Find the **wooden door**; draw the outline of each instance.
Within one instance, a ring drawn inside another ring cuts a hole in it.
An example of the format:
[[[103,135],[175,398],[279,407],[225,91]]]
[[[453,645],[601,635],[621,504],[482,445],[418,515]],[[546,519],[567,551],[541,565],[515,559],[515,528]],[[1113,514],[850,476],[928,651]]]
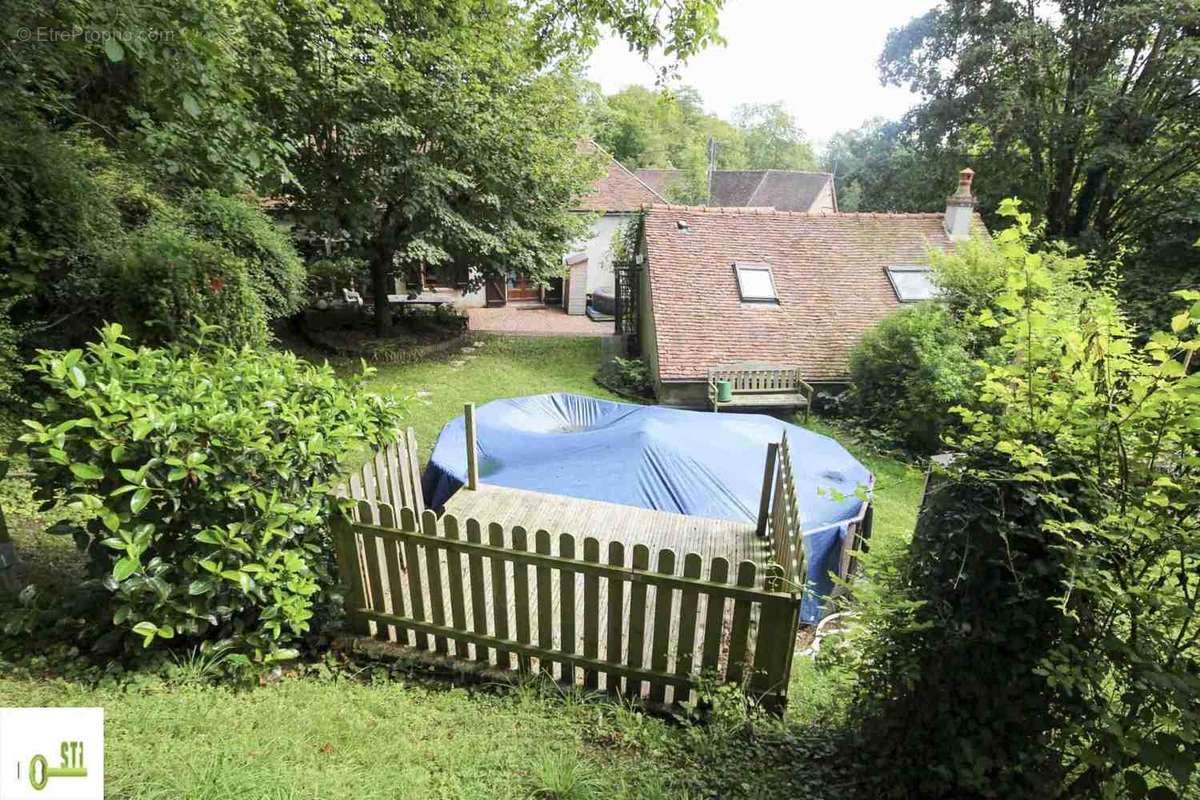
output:
[[[511,270],[506,277],[507,297],[508,301],[535,300],[540,299],[540,289],[532,285],[525,274]]]
[[[487,307],[495,307],[504,306],[506,302],[505,282],[502,279],[489,277],[485,281],[485,302]]]

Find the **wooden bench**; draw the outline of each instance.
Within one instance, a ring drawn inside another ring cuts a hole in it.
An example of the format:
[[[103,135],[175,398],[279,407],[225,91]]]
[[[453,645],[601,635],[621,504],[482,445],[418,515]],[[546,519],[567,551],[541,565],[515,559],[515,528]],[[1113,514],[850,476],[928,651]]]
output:
[[[707,372],[709,402],[713,412],[725,408],[776,407],[803,408],[807,420],[814,392],[813,388],[802,379],[798,368],[749,365],[710,368]],[[733,396],[727,401],[718,401],[718,381],[730,381]]]

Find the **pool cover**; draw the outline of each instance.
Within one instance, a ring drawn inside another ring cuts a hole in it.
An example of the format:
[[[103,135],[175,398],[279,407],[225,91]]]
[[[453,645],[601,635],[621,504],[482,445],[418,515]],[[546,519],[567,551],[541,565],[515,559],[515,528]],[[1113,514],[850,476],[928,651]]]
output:
[[[832,587],[827,573],[836,568],[847,521],[859,514],[863,502],[854,493],[871,482],[870,472],[834,440],[763,414],[719,414],[615,402],[571,394],[559,393],[496,400],[476,409],[479,472],[481,482],[513,488],[578,497],[702,517],[755,523],[759,503],[767,445],[788,435],[804,530],[833,525],[831,529],[804,537],[813,591],[823,597]],[[440,509],[466,479],[465,421],[460,416],[443,427],[422,481],[427,507]],[[813,602],[806,602],[803,616],[810,621],[820,615]]]

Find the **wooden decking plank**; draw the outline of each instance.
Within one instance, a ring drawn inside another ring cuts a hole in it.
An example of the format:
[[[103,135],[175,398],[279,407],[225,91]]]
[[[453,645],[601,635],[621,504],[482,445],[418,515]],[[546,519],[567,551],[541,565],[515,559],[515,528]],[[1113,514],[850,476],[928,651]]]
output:
[[[753,537],[754,524],[689,516],[598,501],[501,487],[484,483],[475,491],[461,490],[446,503],[446,511],[461,517],[486,517],[509,528],[520,525],[529,530],[545,529],[553,534],[570,533],[578,539],[593,535],[605,547],[610,541],[621,541],[624,545],[644,544],[653,551],[667,546],[678,553],[698,552],[708,561],[715,557],[722,557],[734,563],[755,557],[760,549]]]
[[[601,561],[608,561],[611,544],[618,544],[627,559],[638,544],[655,553],[662,549],[674,550],[681,562],[686,553],[698,553],[706,566],[716,559],[735,564],[748,560],[758,562],[769,556],[769,543],[755,536],[755,523],[695,517],[592,500],[509,488],[484,483],[476,490],[460,490],[445,505],[446,514],[500,524],[506,532],[521,528],[525,546],[533,551],[534,537],[524,531],[546,530],[556,539],[565,532],[576,538],[577,555],[585,537],[597,539]],[[649,663],[652,629],[647,618],[652,606],[643,612],[643,650],[640,658],[629,653],[627,636],[636,594],[632,585],[613,587],[610,580],[598,580],[595,600],[599,613],[595,621],[596,649],[607,653],[614,643],[621,648],[620,661]],[[541,604],[527,592],[537,586],[537,571],[530,568],[524,593],[520,590],[521,576],[515,575],[511,595],[493,590],[494,571],[485,567],[483,576],[485,608],[484,619],[496,626],[502,618],[511,632],[527,642],[544,635]],[[567,652],[585,653],[585,584],[582,576],[577,576],[574,590],[563,590],[559,573],[553,572],[548,613],[553,645]],[[717,616],[706,614],[695,620],[694,640],[696,649],[720,637],[721,629],[731,623],[732,609],[722,607]],[[675,649],[681,635],[679,620],[673,614],[667,640],[671,643],[670,666],[687,655]],[[562,600],[575,601],[574,625],[567,625]],[[716,667],[717,653],[692,654],[708,667]],[[472,585],[467,564],[461,566],[464,586]],[[620,626],[621,637],[612,642],[613,625]],[[573,634],[574,645],[568,647],[561,636]],[[494,607],[497,599],[509,605],[505,610]],[[425,604],[428,608],[429,589],[424,587]],[[444,575],[446,592],[450,591],[448,575]],[[444,562],[443,573],[449,572],[449,564]],[[653,596],[641,602],[654,602]]]

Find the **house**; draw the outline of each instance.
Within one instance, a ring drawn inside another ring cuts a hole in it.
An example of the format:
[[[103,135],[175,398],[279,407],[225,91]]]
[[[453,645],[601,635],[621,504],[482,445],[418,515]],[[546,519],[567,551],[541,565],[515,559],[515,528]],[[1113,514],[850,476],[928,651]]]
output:
[[[834,213],[838,211],[833,174],[827,173],[768,169],[770,170],[713,170],[710,175],[709,196],[708,205],[718,207],[769,207],[781,211],[816,213]],[[683,171],[670,169],[638,169],[635,175],[662,196],[669,196],[676,185],[683,180]]]
[[[572,211],[593,217],[588,234],[562,259],[566,272],[560,287],[557,280],[548,288],[537,287],[522,273],[512,270],[503,278],[486,279],[476,290],[464,294],[460,305],[493,307],[521,301],[543,302],[552,305],[562,305],[568,314],[581,315],[586,314],[588,297],[597,290],[614,291],[613,252],[614,237],[627,223],[638,218],[644,207],[668,202],[593,141],[580,142],[581,152],[597,154],[605,160],[605,172],[578,201]]]
[[[865,331],[907,302],[934,297],[927,261],[930,248],[950,249],[956,242],[987,233],[974,209],[970,170],[962,171],[958,191],[948,198],[945,214],[803,213],[757,208],[654,206],[646,211],[642,244],[644,260],[639,293],[639,333],[642,352],[662,403],[701,407],[706,401],[706,371],[714,367],[750,363],[799,368],[805,379],[814,384],[844,384],[848,379],[850,353]]]
[[[588,235],[563,262],[568,268],[568,275],[564,282],[563,302],[568,314],[585,314],[587,297],[598,290],[613,292],[615,285],[613,266],[613,245],[615,235],[631,221],[636,220],[645,206],[667,203],[665,198],[594,143],[589,142],[582,146],[589,151],[601,153],[607,160],[605,173],[579,201],[574,210],[594,216]]]

